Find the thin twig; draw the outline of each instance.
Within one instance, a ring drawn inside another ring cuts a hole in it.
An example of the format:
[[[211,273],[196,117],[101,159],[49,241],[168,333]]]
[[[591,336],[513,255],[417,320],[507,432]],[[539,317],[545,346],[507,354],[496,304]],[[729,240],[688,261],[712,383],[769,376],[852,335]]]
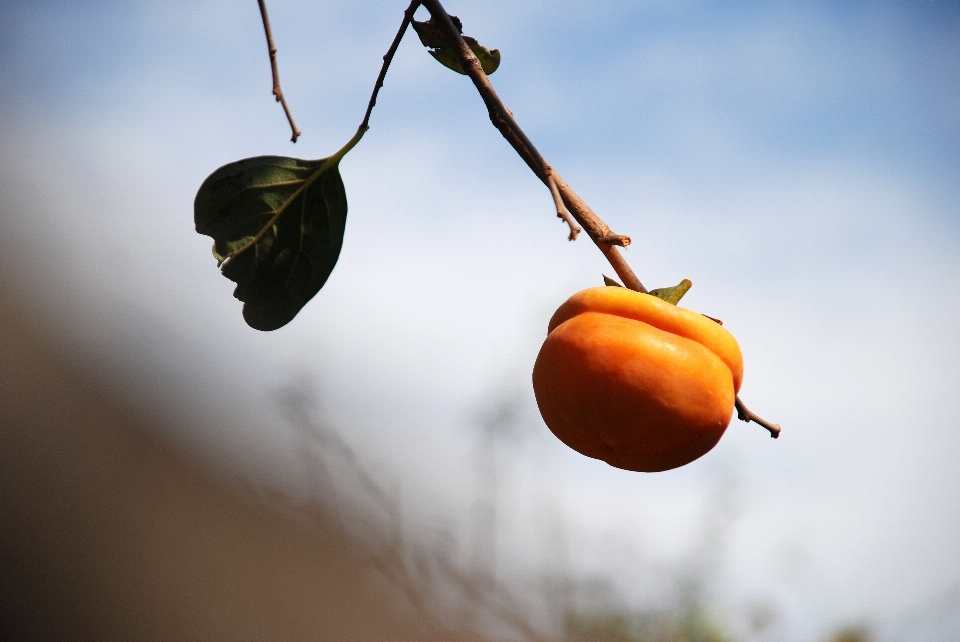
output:
[[[296,143],[298,138],[302,133],[295,124],[291,111],[286,101],[280,84],[278,68],[276,56],[277,50],[274,41],[265,3],[265,0],[258,0],[266,37],[270,59],[273,83],[272,93],[275,97],[277,102],[280,102],[290,125],[292,132],[291,142]]]
[[[571,230],[567,240],[575,241],[578,235],[583,230],[577,224],[565,206],[554,179],[552,168],[548,167],[546,173],[547,183],[554,200],[557,212],[557,216],[566,222]]]
[[[404,18],[400,27],[388,51],[383,57],[383,64],[370,99],[360,128],[365,130],[369,128],[369,119],[376,102],[377,95],[384,82],[389,67],[405,32],[413,18],[414,14],[422,2],[419,0],[412,0],[411,3],[404,13]]]
[[[615,247],[629,245],[629,237],[614,234],[609,228],[550,166],[527,137],[497,94],[483,70],[479,61],[465,42],[439,0],[422,0],[421,4],[428,10],[454,51],[463,68],[471,78],[486,106],[492,122],[537,176],[549,187],[552,179],[567,209],[600,249],[627,287],[642,292],[647,291]]]
[[[738,418],[744,422],[748,422],[752,421],[760,425],[768,430],[774,439],[778,438],[781,431],[779,424],[773,424],[767,421],[750,411],[737,396],[735,402],[735,406],[738,414]]]

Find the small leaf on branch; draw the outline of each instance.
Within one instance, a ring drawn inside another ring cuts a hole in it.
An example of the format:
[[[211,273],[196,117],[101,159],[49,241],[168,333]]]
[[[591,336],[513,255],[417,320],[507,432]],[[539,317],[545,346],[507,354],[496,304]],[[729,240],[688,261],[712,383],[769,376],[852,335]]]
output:
[[[603,274],[604,285],[614,287],[624,287],[620,283],[613,279]]]
[[[428,21],[424,22],[413,20],[412,23],[424,47],[435,48],[448,48],[450,45],[441,31],[436,22],[432,17]],[[462,23],[457,16],[450,16],[450,18],[457,29],[458,33],[462,34],[463,30]]]
[[[467,75],[451,45],[432,18],[425,22],[412,21],[413,26],[424,46],[430,48],[429,53],[440,63],[458,73]],[[489,75],[494,73],[499,66],[501,59],[499,50],[490,50],[480,45],[476,39],[468,36],[463,36],[464,40],[477,57],[485,74]],[[462,24],[455,16],[450,16],[457,28],[462,34]]]
[[[683,279],[678,285],[666,288],[661,288],[652,290],[647,293],[670,303],[676,305],[692,286],[692,282],[688,279]]]

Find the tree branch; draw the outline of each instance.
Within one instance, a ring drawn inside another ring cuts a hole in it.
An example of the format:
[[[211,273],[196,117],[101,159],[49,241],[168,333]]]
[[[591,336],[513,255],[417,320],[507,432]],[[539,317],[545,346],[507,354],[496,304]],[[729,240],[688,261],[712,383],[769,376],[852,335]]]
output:
[[[550,166],[526,136],[497,94],[483,70],[479,61],[466,43],[439,0],[424,0],[420,3],[427,9],[453,49],[463,68],[471,78],[486,106],[492,122],[530,168],[551,190],[555,187],[568,211],[587,233],[605,256],[626,287],[641,292],[648,292],[618,251],[616,246],[626,247],[630,242],[629,237],[615,234],[609,228]],[[561,218],[565,217],[558,211]]]
[[[565,206],[556,184],[552,170],[549,170],[546,175],[548,186],[554,199],[555,205],[557,212],[557,216],[566,222],[571,230],[567,240],[574,241],[582,230],[577,224]]]
[[[384,82],[389,67],[401,41],[404,34],[412,20],[414,14],[422,2],[419,0],[412,0],[409,6],[404,13],[404,18],[400,27],[388,51],[383,58],[384,61],[366,110],[364,118],[360,126],[363,130],[369,129],[369,119],[376,102],[377,95]]]
[[[748,422],[752,421],[767,429],[770,433],[772,438],[777,439],[781,431],[780,425],[769,422],[756,415],[745,406],[737,395],[735,402],[735,406],[738,414],[738,418],[744,422]]]
[[[261,15],[267,42],[270,59],[273,83],[273,87],[272,92],[275,97],[277,102],[280,102],[290,125],[292,132],[291,142],[296,143],[298,138],[302,133],[295,124],[291,111],[286,101],[280,84],[277,61],[276,57],[277,51],[274,41],[265,3],[265,0],[258,0]]]

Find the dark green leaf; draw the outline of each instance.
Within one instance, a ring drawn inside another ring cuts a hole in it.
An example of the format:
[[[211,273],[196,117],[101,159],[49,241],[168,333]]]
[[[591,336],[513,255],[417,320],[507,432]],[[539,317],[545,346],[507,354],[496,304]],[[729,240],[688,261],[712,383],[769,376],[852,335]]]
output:
[[[237,283],[234,296],[244,302],[243,315],[249,326],[262,331],[274,330],[288,323],[323,286],[337,262],[342,244],[347,212],[346,195],[336,161],[323,168],[326,159],[308,161],[285,157],[263,156],[239,161],[223,166],[208,177],[200,187],[195,200],[195,231],[215,239],[213,251],[224,276]]]
[[[605,275],[601,275],[603,276],[604,284],[605,286],[618,287],[624,287],[620,283],[613,279]]]
[[[350,141],[329,158],[311,161],[271,156],[256,157],[231,163],[218,169],[203,182],[195,198],[195,223],[197,232],[214,238],[213,253],[224,276],[238,284],[233,295],[244,302],[243,315],[248,325],[261,331],[274,330],[288,323],[323,286],[337,262],[342,244],[347,211],[346,195],[338,167],[340,161],[361,139],[366,130],[361,126]]]
[[[675,286],[666,288],[661,288],[649,291],[650,295],[657,297],[669,303],[676,305],[682,298],[685,294],[692,286],[692,282],[688,279],[685,279]]]
[[[412,24],[424,46],[430,48],[429,53],[443,65],[460,74],[466,74],[451,45],[432,19],[426,22],[413,21]],[[463,36],[464,40],[479,60],[484,73],[488,75],[494,73],[499,66],[501,59],[500,50],[490,50],[480,45],[476,39],[468,36]],[[456,18],[451,16],[458,28],[462,33],[462,28]]]

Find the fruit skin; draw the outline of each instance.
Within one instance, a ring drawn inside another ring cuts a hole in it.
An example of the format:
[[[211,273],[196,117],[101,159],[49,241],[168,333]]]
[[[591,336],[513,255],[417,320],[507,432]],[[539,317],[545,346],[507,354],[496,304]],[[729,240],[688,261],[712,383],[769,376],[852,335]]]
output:
[[[730,421],[743,374],[742,356],[735,339],[725,328],[706,317],[645,294],[618,287],[596,287],[576,293],[558,309],[549,323],[547,336],[534,366],[533,385],[541,415],[552,432],[565,444],[584,455],[605,461],[612,466],[632,471],[653,472],[680,467],[702,456],[716,445]]]

